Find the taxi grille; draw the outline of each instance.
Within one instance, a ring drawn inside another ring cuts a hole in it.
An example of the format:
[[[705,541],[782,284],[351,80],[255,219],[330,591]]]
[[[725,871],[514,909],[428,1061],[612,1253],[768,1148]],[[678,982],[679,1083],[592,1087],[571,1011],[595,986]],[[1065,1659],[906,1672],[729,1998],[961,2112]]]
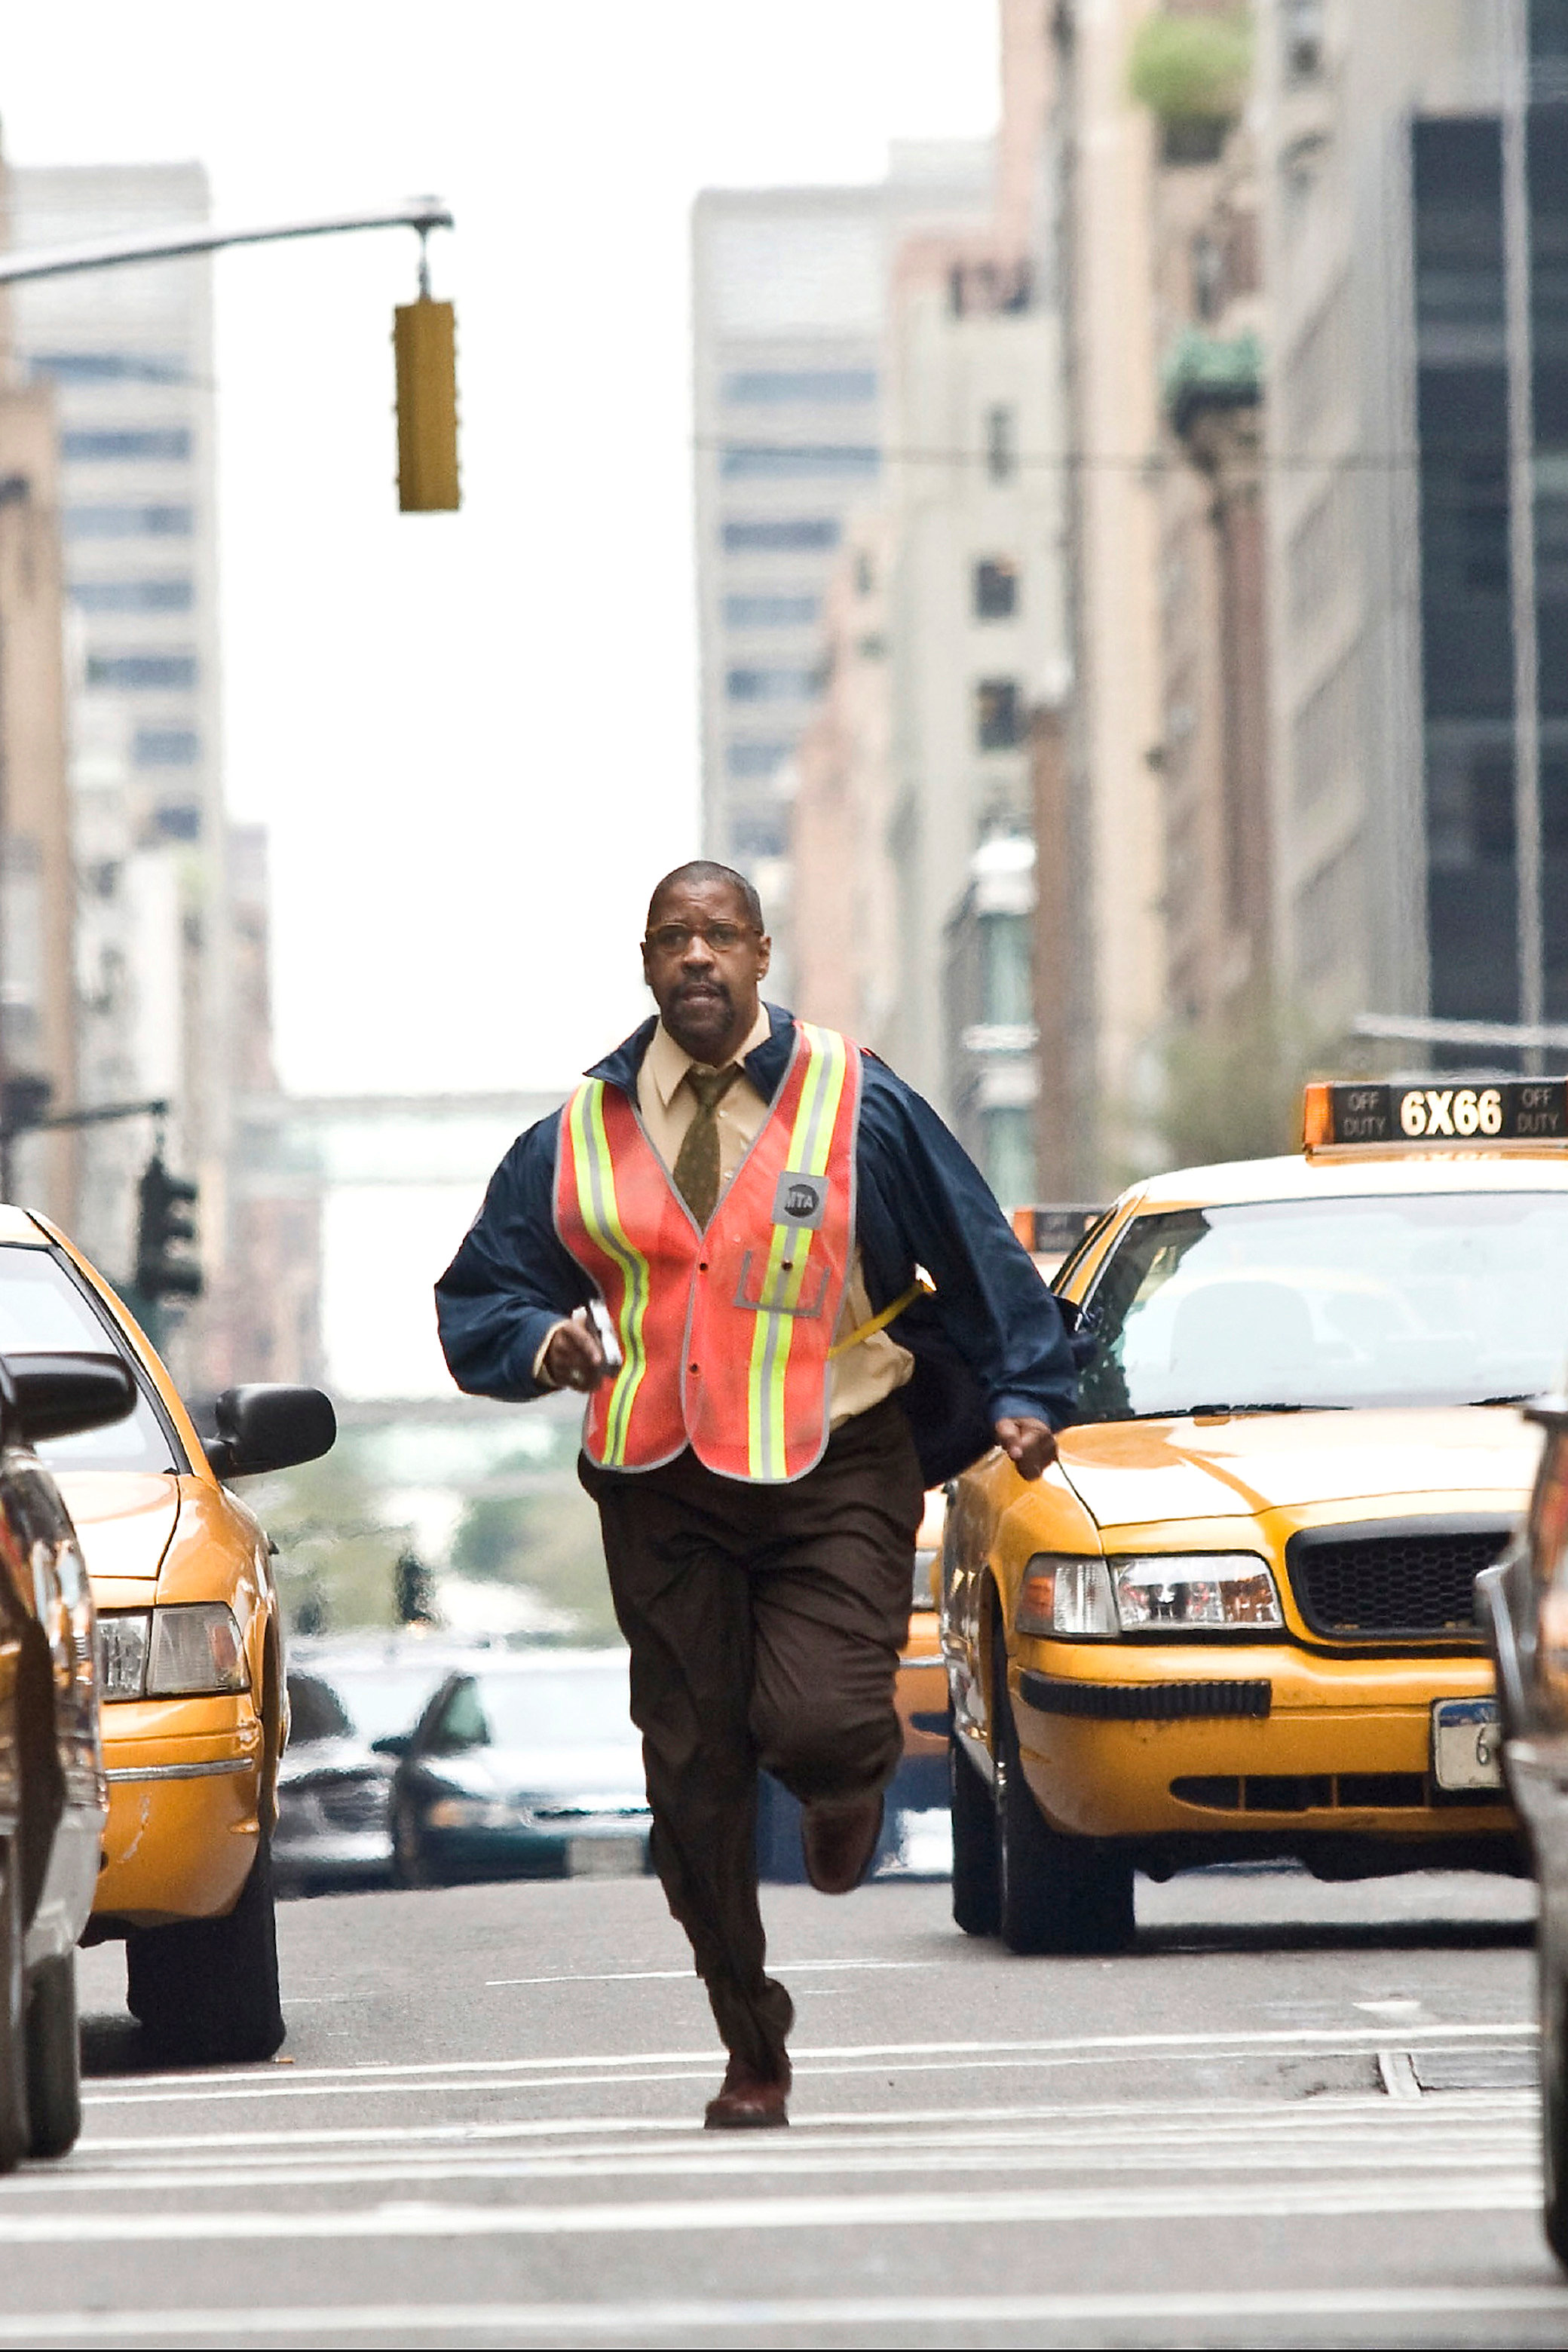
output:
[[[1286,1566],[1301,1615],[1312,1632],[1335,1639],[1363,1639],[1452,1633],[1470,1642],[1477,1638],[1474,1601],[1474,1578],[1500,1555],[1511,1530],[1503,1520],[1468,1518],[1450,1521],[1383,1521],[1357,1528],[1340,1528],[1303,1531],[1289,1539]]]

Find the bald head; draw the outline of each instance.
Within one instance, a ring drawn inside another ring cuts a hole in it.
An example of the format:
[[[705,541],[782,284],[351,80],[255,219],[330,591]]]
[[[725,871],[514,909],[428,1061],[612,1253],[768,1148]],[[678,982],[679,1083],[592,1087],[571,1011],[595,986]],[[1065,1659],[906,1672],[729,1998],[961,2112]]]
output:
[[[741,873],[715,861],[696,858],[670,871],[654,887],[647,912],[647,928],[652,930],[664,900],[671,894],[683,894],[689,886],[701,886],[707,893],[716,887],[726,888],[735,897],[742,910],[742,919],[762,932],[766,929],[760,898],[753,885]]]

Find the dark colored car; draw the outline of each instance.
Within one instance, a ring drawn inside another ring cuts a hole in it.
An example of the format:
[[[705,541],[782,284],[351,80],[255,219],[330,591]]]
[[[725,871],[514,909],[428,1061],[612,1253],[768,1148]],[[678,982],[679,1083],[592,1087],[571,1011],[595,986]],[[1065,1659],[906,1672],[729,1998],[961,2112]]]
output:
[[[63,2156],[78,2138],[81,2116],[74,1949],[86,1926],[97,1883],[108,1796],[100,1735],[98,1638],[92,1594],[77,1538],[52,1474],[30,1449],[37,1444],[119,1422],[135,1406],[136,1391],[128,1369],[108,1354],[16,1354],[0,1361],[0,2170],[12,2169],[24,2155]]]
[[[279,1778],[279,1817],[273,1841],[274,1867],[284,1888],[389,1882],[393,1872],[392,1794],[395,1758],[378,1742],[412,1733],[436,1689],[474,1652],[422,1637],[393,1635],[379,1643],[297,1642],[291,1644],[288,1677],[291,1727]]]
[[[1505,1784],[1527,1828],[1540,1888],[1541,1916],[1537,1939],[1546,2235],[1557,2259],[1568,2267],[1568,1396],[1558,1395],[1527,1407],[1527,1417],[1542,1426],[1544,1442],[1524,1527],[1502,1559],[1481,1573],[1477,1581],[1478,1615],[1489,1635],[1497,1668],[1497,1721],[1477,1725],[1478,1749],[1500,1739]]]
[[[630,1720],[626,1653],[542,1651],[483,1660],[448,1675],[405,1746],[394,1785],[395,1863],[399,1881],[413,1885],[479,1878],[614,1874],[647,1870],[649,1823],[639,1738]]]

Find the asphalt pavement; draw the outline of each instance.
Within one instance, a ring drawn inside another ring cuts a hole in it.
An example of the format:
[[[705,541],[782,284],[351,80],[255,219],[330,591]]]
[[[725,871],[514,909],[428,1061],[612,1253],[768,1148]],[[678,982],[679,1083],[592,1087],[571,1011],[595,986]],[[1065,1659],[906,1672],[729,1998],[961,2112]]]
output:
[[[1330,1888],[1295,1874],[1253,1871],[1139,1885],[1139,1948],[1116,1961],[1017,1959],[954,1933],[942,1884],[881,1883],[837,1903],[793,1887],[768,1891],[773,1952],[798,2002],[793,2128],[766,2136],[705,2136],[700,2113],[721,2072],[703,1999],[653,1881],[614,1879],[316,1897],[280,1909],[289,2036],[283,2058],[261,2068],[154,2072],[123,2009],[123,1960],[113,1946],[81,1956],[89,2082],[85,2135],[74,2158],[0,2182],[0,2345],[471,2346],[1528,2346],[1568,2344],[1568,2293],[1540,2233],[1528,1886],[1439,1874]]]

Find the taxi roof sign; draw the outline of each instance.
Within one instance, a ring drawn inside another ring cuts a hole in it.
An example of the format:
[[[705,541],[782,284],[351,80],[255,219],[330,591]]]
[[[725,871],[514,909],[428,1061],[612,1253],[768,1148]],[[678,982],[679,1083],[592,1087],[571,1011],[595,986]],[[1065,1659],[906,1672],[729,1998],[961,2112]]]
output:
[[[1464,1083],[1312,1082],[1304,1090],[1303,1143],[1307,1153],[1326,1149],[1408,1147],[1422,1145],[1568,1145],[1568,1078],[1545,1077]]]

